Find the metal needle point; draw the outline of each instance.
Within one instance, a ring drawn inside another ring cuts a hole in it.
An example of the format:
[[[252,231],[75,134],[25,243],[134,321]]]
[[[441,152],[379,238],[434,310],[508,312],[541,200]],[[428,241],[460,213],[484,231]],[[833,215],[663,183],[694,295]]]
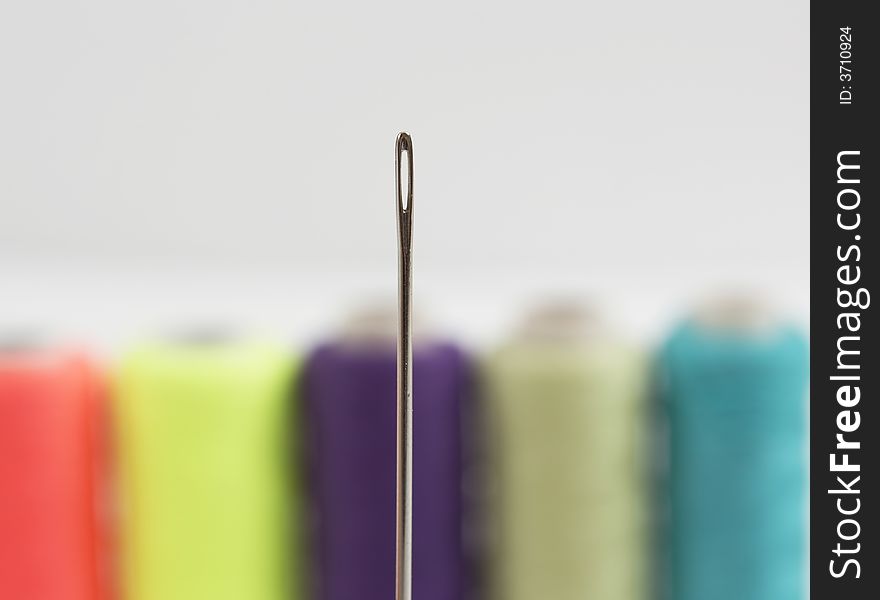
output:
[[[396,575],[395,600],[412,600],[412,461],[413,449],[412,426],[413,409],[412,404],[412,341],[411,337],[412,267],[413,181],[413,157],[411,137],[406,133],[401,133],[397,136],[395,158],[396,207],[398,234],[398,312],[397,367],[397,420],[396,523]],[[404,168],[406,175],[405,185],[403,180]]]

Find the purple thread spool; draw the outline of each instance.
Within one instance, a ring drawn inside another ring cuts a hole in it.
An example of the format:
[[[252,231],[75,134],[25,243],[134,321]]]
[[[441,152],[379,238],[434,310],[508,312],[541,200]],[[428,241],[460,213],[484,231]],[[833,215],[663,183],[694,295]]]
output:
[[[360,340],[324,344],[309,357],[304,374],[305,423],[313,521],[311,536],[314,565],[312,580],[315,600],[387,600],[394,597],[395,559],[395,508],[396,354],[392,343]],[[463,537],[461,412],[469,377],[465,356],[454,346],[441,343],[416,344],[413,361],[414,396],[413,531],[413,595],[421,600],[458,600],[464,596],[465,580]]]

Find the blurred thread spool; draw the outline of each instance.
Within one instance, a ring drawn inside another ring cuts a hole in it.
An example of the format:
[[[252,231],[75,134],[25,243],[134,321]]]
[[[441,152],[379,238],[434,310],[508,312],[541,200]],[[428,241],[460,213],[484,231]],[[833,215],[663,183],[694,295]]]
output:
[[[575,305],[550,306],[531,315],[520,335],[487,361],[486,374],[488,392],[486,416],[489,426],[488,470],[493,479],[486,512],[494,518],[489,583],[490,597],[499,600],[641,600],[645,592],[647,539],[646,498],[642,456],[646,399],[646,362],[641,354],[607,334],[596,319]]]
[[[670,443],[669,504],[670,596],[672,600],[801,600],[806,597],[806,387],[808,379],[808,345],[797,331],[777,324],[764,309],[746,299],[730,299],[698,312],[697,317],[679,327],[668,341],[661,355],[662,389],[668,414]]]
[[[395,313],[372,310],[352,318],[340,339],[318,346],[307,362],[303,378],[313,522],[314,598],[321,600],[387,600],[395,595],[395,569],[396,356],[394,343]],[[413,362],[414,391],[413,534],[413,596],[423,600],[457,600],[463,597],[466,577],[462,535],[462,455],[460,421],[467,390],[468,368],[463,352],[449,344],[422,341],[416,338]]]
[[[289,598],[297,582],[297,556],[288,556],[289,528],[297,506],[288,482],[287,439],[293,366],[289,353],[272,345],[207,339],[144,346],[125,357],[119,376],[116,403],[123,512],[123,589],[130,600],[240,600],[246,598],[277,600]]]
[[[107,598],[106,532],[100,511],[106,482],[106,456],[102,438],[102,397],[98,376],[84,358],[75,354],[22,346],[0,348],[0,599],[95,600]]]

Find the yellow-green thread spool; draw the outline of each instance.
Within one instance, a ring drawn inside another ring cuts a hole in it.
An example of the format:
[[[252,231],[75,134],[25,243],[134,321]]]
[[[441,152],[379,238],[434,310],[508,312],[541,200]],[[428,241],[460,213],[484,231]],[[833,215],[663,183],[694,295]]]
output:
[[[285,434],[290,430],[289,405],[293,364],[286,351],[268,344],[221,342],[217,343],[160,343],[142,347],[128,355],[119,372],[115,405],[122,508],[121,536],[123,592],[130,600],[240,600],[244,598],[271,600],[289,598],[297,561],[288,554],[290,518],[295,506],[290,492]]]

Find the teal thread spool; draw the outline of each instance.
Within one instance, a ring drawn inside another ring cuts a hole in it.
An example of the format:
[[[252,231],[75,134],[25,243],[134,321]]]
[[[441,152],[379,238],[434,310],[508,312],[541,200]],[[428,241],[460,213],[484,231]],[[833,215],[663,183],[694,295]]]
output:
[[[660,361],[664,399],[669,421],[670,463],[668,490],[670,517],[668,535],[670,600],[801,600],[806,597],[806,387],[808,379],[808,348],[806,340],[793,328],[771,323],[749,328],[743,320],[723,318],[719,320],[694,319],[679,327],[664,346]]]
[[[492,600],[640,600],[645,597],[646,512],[642,460],[646,365],[642,353],[603,331],[595,322],[572,307],[554,307],[533,315],[523,332],[489,359],[486,366],[487,399],[485,416],[490,434],[488,469],[492,486],[486,512],[494,523],[488,586]]]

